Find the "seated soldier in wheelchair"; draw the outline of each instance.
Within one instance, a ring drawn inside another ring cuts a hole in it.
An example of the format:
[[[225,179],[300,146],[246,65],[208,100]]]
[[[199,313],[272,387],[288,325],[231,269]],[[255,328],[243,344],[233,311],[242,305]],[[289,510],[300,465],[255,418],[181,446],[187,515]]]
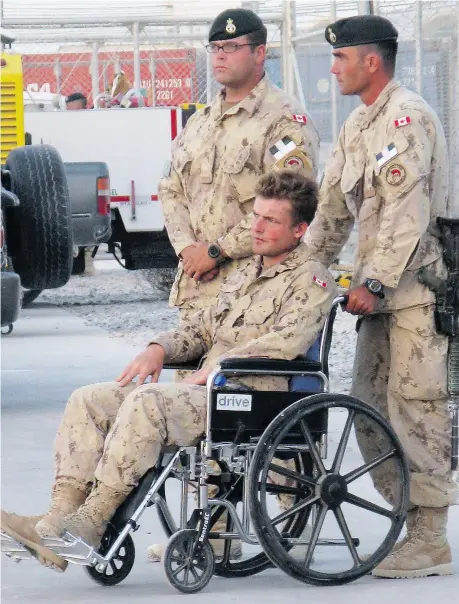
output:
[[[24,517],[2,511],[1,530],[33,552],[41,563],[64,571],[68,562],[44,546],[43,539],[63,536],[67,531],[97,549],[110,519],[148,470],[155,466],[164,445],[191,445],[205,432],[206,400],[206,382],[209,375],[222,359],[233,357],[266,357],[291,360],[303,354],[316,340],[330,311],[337,290],[332,276],[324,266],[310,258],[302,238],[314,216],[317,204],[317,186],[298,172],[288,170],[262,176],[257,188],[251,233],[254,255],[243,271],[230,277],[222,286],[218,304],[214,307],[200,311],[174,330],[159,335],[124,370],[115,382],[92,385],[78,389],[70,397],[55,439],[55,476],[49,511],[42,516]],[[157,384],[164,362],[185,362],[204,358],[200,369],[181,382]],[[244,385],[263,390],[288,390],[287,377],[244,377]]]

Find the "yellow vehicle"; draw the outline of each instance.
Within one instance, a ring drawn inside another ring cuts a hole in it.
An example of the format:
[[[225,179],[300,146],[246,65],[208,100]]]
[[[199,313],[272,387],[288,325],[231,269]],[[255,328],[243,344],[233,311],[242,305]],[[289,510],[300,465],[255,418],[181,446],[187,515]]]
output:
[[[24,118],[23,89],[23,81],[21,56],[16,54],[1,53],[0,109],[1,143],[1,164],[4,164],[10,151],[14,148],[25,144]]]

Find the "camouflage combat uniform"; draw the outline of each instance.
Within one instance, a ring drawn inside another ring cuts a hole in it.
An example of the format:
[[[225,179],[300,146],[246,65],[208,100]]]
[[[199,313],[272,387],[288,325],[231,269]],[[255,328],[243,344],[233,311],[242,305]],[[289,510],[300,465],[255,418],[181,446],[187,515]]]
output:
[[[263,271],[260,256],[253,256],[242,272],[234,274],[224,285],[216,307],[201,310],[174,330],[161,335],[155,339],[166,350],[166,361],[183,362],[205,356],[204,367],[214,367],[221,359],[229,357],[262,356],[285,359],[292,359],[304,353],[314,342],[329,312],[336,290],[333,278],[321,264],[307,258],[308,252],[301,243],[283,262]],[[132,385],[122,388],[114,382],[89,386],[77,390],[71,396],[58,431],[55,445],[56,481],[69,483],[82,490],[95,479],[117,492],[128,493],[146,471],[155,465],[163,444],[187,445],[204,433],[206,409],[206,387],[189,385],[185,383]],[[250,382],[259,389],[286,389],[286,379],[265,377]]]
[[[230,260],[220,267],[220,274],[210,282],[196,282],[183,273],[181,263],[171,292],[170,303],[180,308],[183,319],[187,312],[210,306],[216,302],[220,285],[230,273],[245,266],[252,253],[249,215],[252,210],[255,186],[261,175],[271,169],[290,167],[300,169],[311,178],[316,178],[319,146],[318,136],[310,118],[301,106],[273,84],[265,76],[245,99],[224,111],[224,92],[220,92],[212,104],[193,115],[175,142],[170,173],[160,183],[159,194],[170,239],[177,255],[194,242],[218,243]]]
[[[389,419],[403,445],[411,470],[411,500],[413,505],[443,507],[453,502],[455,495],[450,469],[451,427],[447,407],[446,374],[447,338],[436,333],[433,319],[434,295],[418,281],[419,269],[425,266],[443,276],[444,270],[435,219],[447,213],[448,161],[446,143],[441,123],[432,108],[418,95],[391,80],[371,106],[359,106],[347,120],[341,131],[337,147],[327,165],[321,187],[319,209],[305,239],[314,255],[328,265],[335,259],[346,241],[354,224],[358,222],[358,240],[355,258],[354,287],[369,277],[383,282],[386,296],[373,315],[365,317],[360,325],[353,380],[353,394],[373,405]],[[359,442],[364,457],[375,454],[376,443],[371,428],[359,425]],[[393,497],[391,472],[380,472],[373,476],[378,489],[388,501]]]

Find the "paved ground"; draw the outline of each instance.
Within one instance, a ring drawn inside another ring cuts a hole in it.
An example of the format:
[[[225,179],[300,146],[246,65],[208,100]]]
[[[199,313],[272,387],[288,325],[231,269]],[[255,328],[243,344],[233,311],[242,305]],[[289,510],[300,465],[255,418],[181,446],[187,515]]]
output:
[[[85,325],[82,318],[49,306],[38,304],[25,312],[10,336],[2,338],[2,508],[26,514],[38,513],[46,509],[52,477],[52,440],[67,397],[74,388],[88,383],[113,379],[121,368],[137,352],[134,347],[95,328]],[[162,532],[154,510],[148,510],[140,529],[135,535],[137,558],[133,571],[121,585],[113,588],[103,588],[93,583],[82,569],[73,566],[63,575],[41,568],[34,560],[16,564],[2,555],[2,601],[6,604],[27,604],[45,602],[90,604],[124,602],[128,599],[135,604],[155,602],[183,602],[183,597],[174,591],[165,580],[161,565],[151,565],[146,562],[144,551],[148,544],[162,539]],[[415,601],[422,604],[457,602],[459,595],[459,507],[454,507],[451,514],[450,539],[454,551],[456,576],[412,581],[383,581],[368,577],[344,587],[318,588],[301,584],[273,569],[251,578],[235,580],[214,578],[204,592],[187,598],[204,604],[249,601],[256,603],[286,603],[310,600],[316,604],[339,600],[355,604]],[[360,515],[355,523],[363,540],[372,543],[379,527],[369,526]],[[331,431],[338,429],[339,418],[335,418]],[[355,446],[352,442],[350,456],[356,455]]]

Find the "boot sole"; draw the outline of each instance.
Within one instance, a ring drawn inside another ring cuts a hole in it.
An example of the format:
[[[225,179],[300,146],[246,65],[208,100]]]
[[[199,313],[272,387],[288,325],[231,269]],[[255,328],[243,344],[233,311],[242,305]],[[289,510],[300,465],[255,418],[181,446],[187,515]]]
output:
[[[58,572],[64,572],[68,565],[68,561],[58,556],[53,552],[47,548],[35,542],[30,540],[18,533],[5,522],[2,522],[2,531],[14,539],[20,544],[25,546],[38,560],[42,564],[46,566],[46,562],[52,563]]]
[[[447,563],[423,569],[409,570],[398,570],[374,569],[372,573],[373,576],[381,578],[403,579],[418,578],[422,578],[430,576],[446,576],[454,574],[452,563]]]

